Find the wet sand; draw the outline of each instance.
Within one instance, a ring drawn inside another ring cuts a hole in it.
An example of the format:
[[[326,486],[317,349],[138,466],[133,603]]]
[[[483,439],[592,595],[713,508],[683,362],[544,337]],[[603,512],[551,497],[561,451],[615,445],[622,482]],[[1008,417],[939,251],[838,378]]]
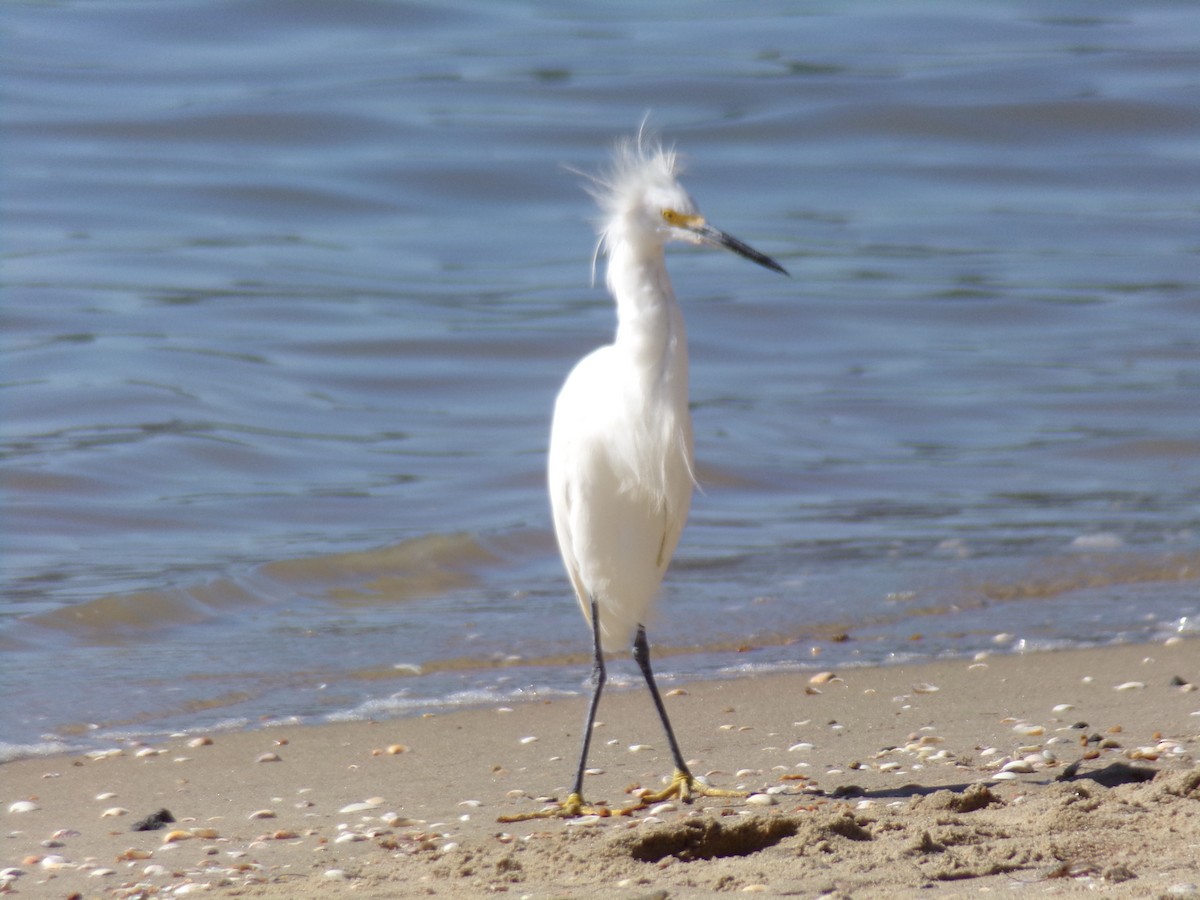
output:
[[[966,896],[984,891],[1125,897],[1200,896],[1200,663],[1200,641],[1174,642],[840,671],[820,678],[793,674],[691,684],[666,698],[685,754],[714,785],[760,793],[752,800],[703,799],[602,818],[501,823],[497,818],[536,810],[568,793],[584,706],[583,698],[385,722],[266,728],[252,732],[178,736],[154,745],[114,747],[110,753],[20,760],[0,766],[5,832],[2,891],[29,898],[187,896],[275,898],[362,897],[705,897],[745,892],[779,896]],[[633,803],[632,789],[659,786],[672,767],[650,703],[643,691],[606,694],[593,746],[587,798],[615,809]],[[134,823],[163,808],[176,820],[157,830],[132,831]]]

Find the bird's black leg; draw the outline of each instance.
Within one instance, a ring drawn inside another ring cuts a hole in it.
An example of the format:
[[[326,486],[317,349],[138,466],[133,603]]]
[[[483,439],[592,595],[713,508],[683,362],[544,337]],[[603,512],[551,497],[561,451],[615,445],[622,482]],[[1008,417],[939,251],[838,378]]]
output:
[[[606,681],[606,672],[601,645],[598,604],[593,597],[591,604],[591,616],[593,631],[593,645],[594,651],[591,681],[593,692],[588,708],[583,731],[579,765],[572,793],[560,804],[545,808],[537,812],[498,816],[498,821],[508,823],[544,818],[569,818],[586,815],[607,816],[611,814],[607,807],[590,807],[585,805],[582,799],[582,790],[596,714],[603,687]]]
[[[574,796],[582,799],[582,790],[596,714],[603,687],[607,679],[601,643],[598,605],[594,597],[591,602],[591,616],[593,632],[593,647],[594,653],[591,680],[593,691],[584,726],[580,759],[573,791]]]
[[[649,647],[644,628],[639,626],[633,645],[633,655],[645,679],[666,734],[677,771],[690,780],[691,774],[681,753],[651,669]]]
[[[695,778],[691,773],[681,753],[651,669],[649,648],[644,629],[639,626],[633,646],[633,655],[645,679],[666,734],[675,766],[675,772],[669,786],[658,792],[643,791],[638,803],[621,811],[625,814],[672,797],[689,803],[695,796],[718,797],[746,797],[744,792],[713,788]]]

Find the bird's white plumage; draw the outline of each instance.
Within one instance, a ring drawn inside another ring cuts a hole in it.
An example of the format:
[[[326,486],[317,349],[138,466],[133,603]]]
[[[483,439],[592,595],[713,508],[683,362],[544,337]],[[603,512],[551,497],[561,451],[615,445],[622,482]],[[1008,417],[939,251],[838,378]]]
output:
[[[693,488],[692,433],[688,402],[688,356],[684,321],[664,266],[663,244],[671,238],[686,238],[664,220],[664,209],[695,217],[695,204],[676,180],[677,165],[672,152],[635,143],[620,144],[612,170],[596,182],[593,192],[602,208],[601,239],[608,258],[607,285],[617,304],[618,324],[614,343],[596,350],[578,363],[565,382],[555,405],[548,470],[552,510],[559,549],[586,617],[594,599],[599,610],[601,637],[605,650],[625,646],[647,616],[686,522]]]
[[[549,453],[548,478],[555,531],[563,559],[584,614],[594,628],[592,687],[573,790],[561,804],[500,821],[610,813],[607,808],[591,808],[583,802],[583,785],[596,713],[606,678],[604,653],[629,641],[662,723],[676,771],[668,788],[646,793],[628,812],[671,797],[688,801],[695,796],[741,797],[743,793],[704,786],[692,775],[676,739],[653,675],[644,623],[686,523],[693,489],[692,430],[688,404],[688,353],[684,321],[665,268],[664,243],[677,240],[723,247],[776,272],[787,273],[776,261],[706,223],[677,179],[679,168],[674,152],[646,144],[640,134],[637,141],[621,143],[609,172],[593,179],[592,192],[602,209],[599,246],[608,256],[606,283],[616,303],[618,323],[613,343],[588,354],[570,373],[556,400]]]

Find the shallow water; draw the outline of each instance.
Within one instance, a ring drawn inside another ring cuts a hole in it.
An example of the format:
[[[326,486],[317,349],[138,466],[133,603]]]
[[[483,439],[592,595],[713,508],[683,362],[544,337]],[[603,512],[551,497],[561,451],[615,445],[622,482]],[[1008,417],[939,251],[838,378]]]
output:
[[[665,680],[804,664],[824,667],[955,653],[1133,640],[1195,630],[1200,611],[1200,207],[1200,53],[1191,3],[1035,4],[771,3],[694,8],[691,4],[178,2],[8,3],[4,19],[2,403],[4,492],[0,691],[5,755],[115,736],[303,717],[370,715],[580,690],[588,640],[555,553],[542,481],[553,394],[575,359],[611,335],[612,307],[590,278],[592,206],[566,165],[591,170],[646,114],[690,158],[688,185],[711,220],[779,259],[795,276],[787,281],[726,255],[678,247],[669,262],[688,319],[698,460],[702,485],[652,632]]]

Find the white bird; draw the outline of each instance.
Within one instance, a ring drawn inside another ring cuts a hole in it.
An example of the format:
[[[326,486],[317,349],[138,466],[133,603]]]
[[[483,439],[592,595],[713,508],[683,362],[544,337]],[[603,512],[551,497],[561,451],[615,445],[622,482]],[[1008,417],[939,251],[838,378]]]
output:
[[[577,364],[566,379],[555,404],[548,463],[548,481],[556,538],[569,577],[593,634],[593,690],[583,733],[580,760],[572,793],[563,804],[544,814],[569,817],[587,811],[582,798],[584,775],[597,707],[606,678],[603,653],[632,644],[634,657],[644,677],[664,727],[676,770],[670,788],[643,799],[643,804],[674,796],[687,800],[692,793],[743,796],[711,789],[695,781],[681,754],[651,670],[644,624],[684,528],[695,482],[692,429],[688,398],[688,356],[685,323],[665,267],[664,245],[673,240],[724,247],[770,269],[787,274],[778,263],[707,223],[678,179],[681,169],[674,151],[644,141],[640,132],[637,139],[618,143],[612,164],[589,188],[602,210],[599,245],[608,257],[606,284],[616,304],[618,321],[614,343],[596,349]]]

